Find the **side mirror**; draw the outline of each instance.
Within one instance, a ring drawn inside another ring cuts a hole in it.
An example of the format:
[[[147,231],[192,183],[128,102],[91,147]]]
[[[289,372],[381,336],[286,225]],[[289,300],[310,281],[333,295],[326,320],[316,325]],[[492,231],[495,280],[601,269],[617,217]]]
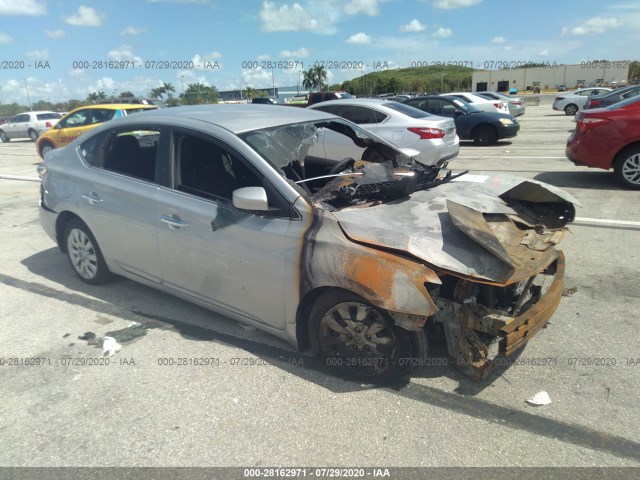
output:
[[[232,203],[234,207],[240,210],[251,211],[268,211],[268,203],[266,191],[263,187],[243,187],[232,191]]]

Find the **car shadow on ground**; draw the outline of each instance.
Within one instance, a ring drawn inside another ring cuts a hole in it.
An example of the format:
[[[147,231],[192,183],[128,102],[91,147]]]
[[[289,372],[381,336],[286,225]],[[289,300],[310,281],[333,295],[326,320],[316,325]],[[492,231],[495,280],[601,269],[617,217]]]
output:
[[[612,171],[592,170],[590,171],[562,172],[544,172],[535,176],[534,179],[543,182],[559,187],[566,188],[577,188],[601,190],[624,190],[617,180]]]
[[[460,140],[460,146],[463,147],[481,147],[479,148],[504,147],[509,146],[513,144],[513,142],[509,140],[500,140],[492,145],[479,145],[475,144],[473,140]]]

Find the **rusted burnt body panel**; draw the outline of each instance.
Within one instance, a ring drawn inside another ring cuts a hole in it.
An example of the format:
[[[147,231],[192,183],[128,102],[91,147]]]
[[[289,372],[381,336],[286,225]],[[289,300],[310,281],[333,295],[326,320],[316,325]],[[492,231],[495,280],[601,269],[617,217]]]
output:
[[[396,254],[383,251],[353,242],[346,238],[335,219],[327,212],[319,210],[318,217],[309,230],[309,237],[306,242],[306,251],[302,258],[304,274],[301,284],[301,295],[304,296],[309,290],[326,287],[338,287],[357,293],[370,303],[389,312],[398,325],[408,330],[417,330],[423,327],[429,316],[434,314],[439,310],[423,285],[427,283],[440,283],[439,277],[430,269],[415,261]]]

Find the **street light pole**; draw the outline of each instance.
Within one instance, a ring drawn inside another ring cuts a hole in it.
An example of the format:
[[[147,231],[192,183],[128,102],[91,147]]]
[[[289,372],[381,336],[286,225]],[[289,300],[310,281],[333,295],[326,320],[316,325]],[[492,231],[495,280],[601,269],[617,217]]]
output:
[[[29,111],[32,111],[32,109],[29,92],[27,83],[26,78],[23,78],[24,83],[28,101]]]

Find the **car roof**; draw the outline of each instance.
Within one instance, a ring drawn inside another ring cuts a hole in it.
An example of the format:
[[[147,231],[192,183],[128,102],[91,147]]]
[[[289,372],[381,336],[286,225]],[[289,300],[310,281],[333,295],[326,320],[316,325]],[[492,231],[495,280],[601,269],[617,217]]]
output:
[[[343,105],[347,104],[358,105],[379,105],[383,106],[389,103],[389,100],[385,99],[375,98],[348,98],[346,99],[342,99],[325,101],[314,105],[309,107],[311,109],[315,107],[331,105]]]
[[[48,111],[30,111],[22,112],[18,114],[14,115],[15,116],[25,114],[36,114],[55,113],[59,113],[57,112],[52,111],[46,110]]]
[[[222,127],[236,134],[248,131],[304,122],[340,118],[334,115],[319,111],[291,106],[286,106],[259,104],[211,104],[205,105],[183,106],[152,110],[143,114],[145,119],[156,119],[163,122],[178,122],[182,120],[198,120]],[[130,123],[139,123],[140,116],[133,115],[117,120],[120,125]]]

